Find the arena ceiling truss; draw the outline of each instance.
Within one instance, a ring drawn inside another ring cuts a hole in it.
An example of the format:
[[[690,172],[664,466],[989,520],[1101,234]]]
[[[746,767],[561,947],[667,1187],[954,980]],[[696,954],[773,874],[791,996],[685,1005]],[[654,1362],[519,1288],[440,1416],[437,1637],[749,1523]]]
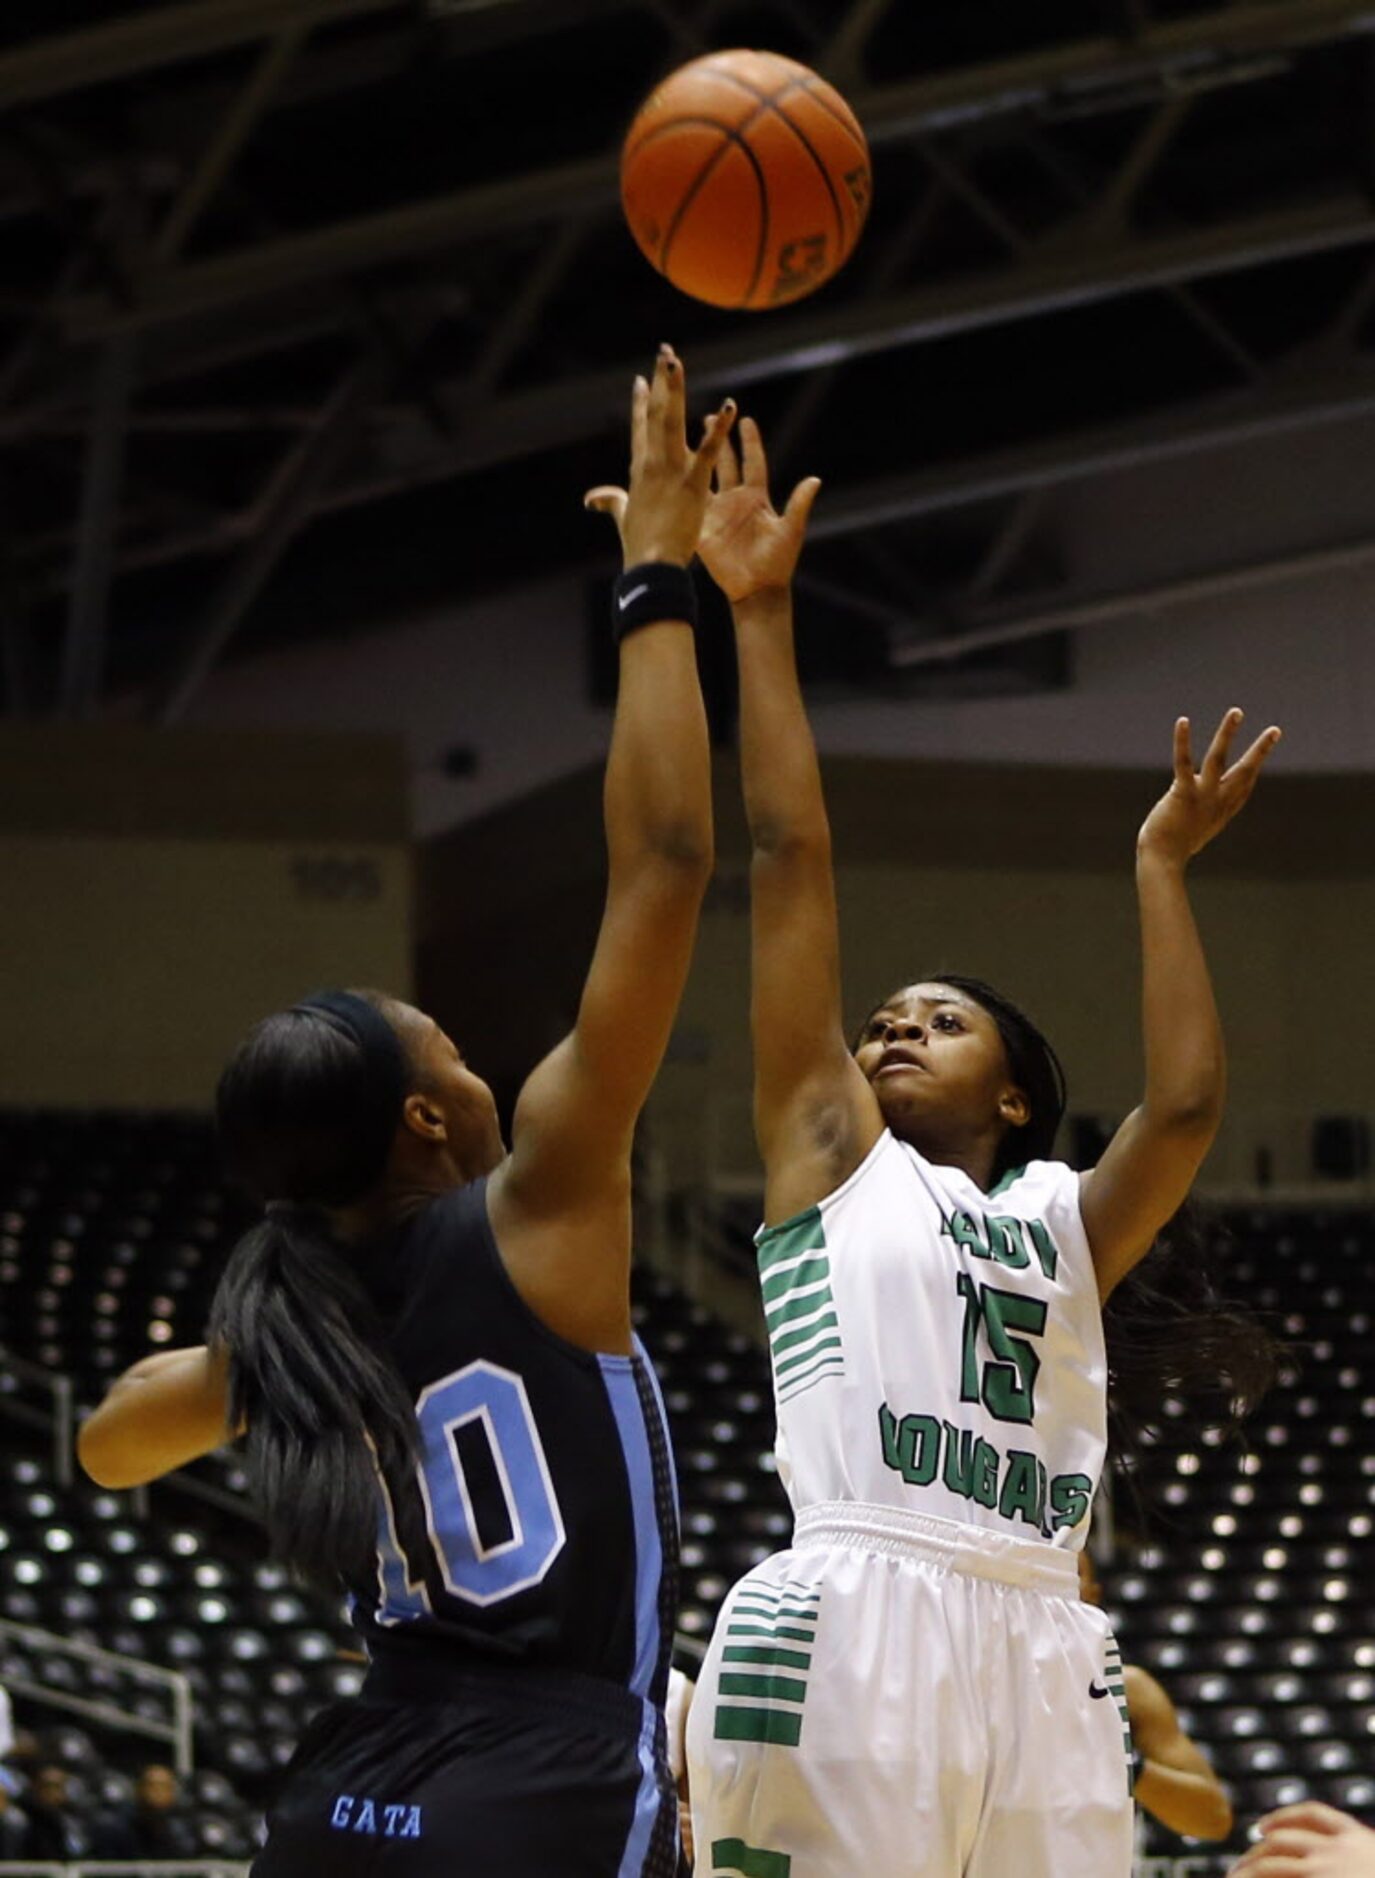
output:
[[[1062,537],[1062,504],[1088,481],[1358,422],[1375,414],[1375,14],[1369,0],[980,0],[787,0],[776,5],[677,0],[169,0],[117,15],[85,0],[10,0],[0,58],[0,649],[8,710],[87,715],[115,688],[139,694],[150,718],[176,720],[219,660],[270,635],[327,632],[433,600],[605,562],[576,496],[618,469],[627,383],[662,336],[684,351],[696,394],[733,390],[765,422],[781,477],[820,467],[827,483],[806,583],[836,653],[811,647],[817,674],[841,685],[996,691],[1066,682],[1065,629],[1109,623],[1158,594],[1227,592],[1296,569],[1375,561],[1375,528],[1333,540],[1296,495],[1292,530],[1119,588],[1084,578]],[[832,287],[791,311],[731,317],[681,300],[643,263],[618,218],[616,144],[639,99],[666,70],[710,47],[753,42],[803,57],[846,91],[876,153],[875,213],[856,259]]]

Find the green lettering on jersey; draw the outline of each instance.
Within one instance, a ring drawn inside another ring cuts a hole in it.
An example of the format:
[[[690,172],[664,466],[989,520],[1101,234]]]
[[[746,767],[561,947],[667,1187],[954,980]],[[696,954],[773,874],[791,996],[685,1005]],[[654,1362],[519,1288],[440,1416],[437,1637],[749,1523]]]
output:
[[[1043,1272],[1047,1280],[1055,1280],[1058,1263],[1058,1249],[1044,1222],[1040,1220],[1028,1220],[1026,1225]]]
[[[998,1450],[980,1436],[975,1443],[972,1477],[972,1497],[975,1503],[989,1509],[995,1508],[998,1497],[998,1477],[1000,1458]]]
[[[945,1230],[956,1245],[968,1251],[971,1256],[987,1259],[990,1255],[980,1223],[972,1213],[956,1208],[945,1223]]]
[[[943,1478],[946,1488],[958,1497],[969,1499],[973,1497],[974,1456],[976,1438],[971,1430],[958,1430],[946,1421],[943,1425],[944,1433],[944,1459]]]
[[[1023,1269],[1029,1265],[1030,1259],[1023,1236],[1023,1221],[1010,1216],[991,1216],[985,1221],[991,1258],[996,1262],[1010,1269]]]
[[[1032,1453],[1013,1449],[1007,1455],[1007,1468],[998,1505],[999,1516],[1009,1520],[1019,1518],[1033,1527],[1040,1528],[1043,1505],[1043,1476],[1038,1472],[1037,1459]]]
[[[907,1415],[896,1423],[885,1403],[880,1410],[880,1423],[885,1463],[900,1473],[907,1484],[922,1487],[930,1485],[935,1478],[940,1454],[940,1424],[930,1415]]]
[[[1051,1528],[1057,1530],[1077,1526],[1087,1515],[1092,1500],[1093,1483],[1086,1474],[1056,1476],[1051,1484],[1050,1503],[1052,1513]]]

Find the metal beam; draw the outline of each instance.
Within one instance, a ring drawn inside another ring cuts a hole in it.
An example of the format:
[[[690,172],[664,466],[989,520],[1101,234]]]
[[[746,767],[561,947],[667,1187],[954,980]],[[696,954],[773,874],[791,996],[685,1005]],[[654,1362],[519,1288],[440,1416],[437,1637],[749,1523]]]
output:
[[[137,335],[125,334],[110,340],[97,377],[85,465],[59,692],[59,710],[64,716],[85,715],[98,699],[104,668],[108,595],[119,515],[127,421],[136,367]]]
[[[408,10],[408,0],[199,0],[179,7],[145,8],[111,23],[29,44],[0,57],[0,110],[31,103],[181,61],[199,58],[299,27],[305,28],[393,10]]]
[[[770,379],[810,373],[823,366],[994,327],[1068,308],[1099,304],[1176,282],[1238,272],[1279,259],[1375,244],[1375,213],[1364,198],[1350,195],[1313,208],[1161,237],[1137,238],[1100,254],[1068,255],[976,275],[873,302],[784,317],[744,328],[738,336],[694,348],[689,363],[695,393],[735,392]],[[465,471],[515,459],[601,432],[624,402],[624,391],[640,361],[629,360],[610,370],[505,396],[473,415],[448,467]]]
[[[256,530],[239,558],[229,569],[192,634],[173,677],[154,708],[157,721],[168,724],[179,719],[218,660],[251,605],[314,508],[321,487],[355,437],[368,408],[382,386],[391,364],[371,353],[354,363],[338,382],[322,410],[316,430],[291,451],[257,505]]]
[[[1003,452],[836,490],[819,504],[808,527],[809,539],[824,540],[994,501],[1190,457],[1267,438],[1316,430],[1375,414],[1375,368],[1367,367],[1290,382],[1268,393],[1230,393],[1147,420],[1080,433]]]
[[[279,87],[309,32],[308,26],[294,21],[277,34],[265,49],[245,85],[233,101],[197,165],[172,204],[152,243],[152,253],[159,268],[169,264],[184,245],[187,235],[220,186],[239,151]]]
[[[890,648],[892,667],[905,670],[950,662],[973,653],[1025,642],[1054,633],[1115,624],[1169,608],[1202,603],[1287,582],[1331,574],[1363,571],[1375,566],[1375,538],[1237,565],[1140,589],[1088,597],[1052,610],[976,628],[965,634],[916,640]]]
[[[872,91],[852,100],[872,143],[896,142],[961,123],[1047,108],[1070,94],[1081,104],[1098,95],[1110,105],[1122,87],[1147,75],[1166,83],[1194,78],[1218,64],[1262,50],[1285,50],[1375,31],[1375,11],[1368,0],[1269,0],[1268,4],[1242,4],[1153,27],[1132,45],[1100,38]],[[94,338],[120,328],[176,320],[245,299],[502,232],[610,209],[618,198],[615,158],[599,156],[510,180],[424,200],[188,265],[150,287],[136,307],[122,309],[94,296],[71,300],[65,312],[67,331],[72,338]]]

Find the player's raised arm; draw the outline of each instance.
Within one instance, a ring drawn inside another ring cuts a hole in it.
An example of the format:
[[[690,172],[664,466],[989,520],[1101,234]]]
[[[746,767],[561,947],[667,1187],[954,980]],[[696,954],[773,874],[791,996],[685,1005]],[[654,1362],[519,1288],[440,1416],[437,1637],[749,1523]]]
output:
[[[1141,1103],[1122,1124],[1096,1167],[1082,1177],[1081,1206],[1103,1300],[1142,1257],[1185,1198],[1215,1136],[1223,1109],[1226,1076],[1224,1044],[1207,964],[1185,886],[1187,865],[1242,809],[1281,733],[1272,725],[1229,767],[1228,757],[1243,714],[1236,708],[1224,715],[1199,772],[1194,771],[1187,718],[1175,726],[1173,783],[1139,830],[1136,868],[1143,960],[1143,1021],[1146,1085]]]
[[[628,1334],[629,1176],[633,1129],[662,1058],[686,980],[700,907],[713,864],[709,742],[697,668],[689,565],[694,555],[714,463],[734,416],[729,401],[709,420],[698,451],[686,443],[684,368],[667,346],[659,354],[652,385],[638,379],[633,395],[630,488],[593,490],[587,504],[612,516],[621,535],[625,568],[616,592],[620,684],[603,798],[609,873],[605,910],[574,1028],[529,1077],[516,1107],[511,1158],[493,1178],[490,1203],[498,1238],[526,1296],[558,1326],[601,1345],[616,1323]]]
[[[756,1127],[766,1170],[766,1219],[774,1224],[824,1197],[857,1165],[882,1131],[882,1118],[870,1087],[853,1062],[844,1033],[837,915],[830,834],[815,747],[798,681],[790,584],[819,482],[814,477],[798,484],[781,515],[770,504],[764,446],[752,419],[741,424],[742,462],[738,464],[729,443],[722,451],[700,546],[703,563],[732,604],[740,677],[740,738],[745,806],[751,837],[752,1003]]]

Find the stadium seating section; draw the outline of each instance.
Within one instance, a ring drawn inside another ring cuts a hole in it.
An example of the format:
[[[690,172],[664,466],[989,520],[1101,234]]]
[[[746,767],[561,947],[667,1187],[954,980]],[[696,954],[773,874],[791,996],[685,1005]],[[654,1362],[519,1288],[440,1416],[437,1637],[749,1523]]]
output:
[[[1313,1794],[1375,1819],[1375,1622],[1370,1565],[1375,1502],[1375,1361],[1367,1353],[1375,1275],[1375,1222],[1368,1212],[1336,1208],[1327,1213],[1259,1210],[1231,1215],[1233,1290],[1265,1311],[1292,1346],[1284,1380],[1253,1422],[1247,1450],[1184,1433],[1179,1403],[1168,1401],[1142,1471],[1148,1534],[1104,1574],[1125,1657],[1156,1673],[1232,1788],[1241,1822],[1286,1799]],[[239,1854],[250,1847],[257,1817],[307,1715],[330,1697],[356,1689],[361,1673],[338,1609],[266,1559],[254,1528],[161,1493],[141,1518],[124,1496],[54,1485],[38,1444],[16,1441],[7,1430],[0,1491],[0,1614],[185,1671],[197,1692],[195,1805],[207,1852]],[[0,1114],[0,1344],[76,1378],[79,1401],[94,1401],[113,1374],[149,1349],[197,1338],[217,1271],[242,1217],[219,1183],[206,1127],[194,1119]],[[736,1575],[786,1542],[791,1520],[772,1465],[773,1408],[764,1353],[651,1272],[638,1273],[636,1319],[660,1370],[676,1440],[684,1516],[681,1630],[687,1647],[708,1637],[717,1605]],[[120,1799],[142,1751],[58,1725],[52,1745],[76,1770],[91,1804]],[[96,1694],[88,1672],[40,1653],[0,1649],[0,1683],[9,1674]],[[750,1208],[735,1205],[727,1221],[747,1252]]]

